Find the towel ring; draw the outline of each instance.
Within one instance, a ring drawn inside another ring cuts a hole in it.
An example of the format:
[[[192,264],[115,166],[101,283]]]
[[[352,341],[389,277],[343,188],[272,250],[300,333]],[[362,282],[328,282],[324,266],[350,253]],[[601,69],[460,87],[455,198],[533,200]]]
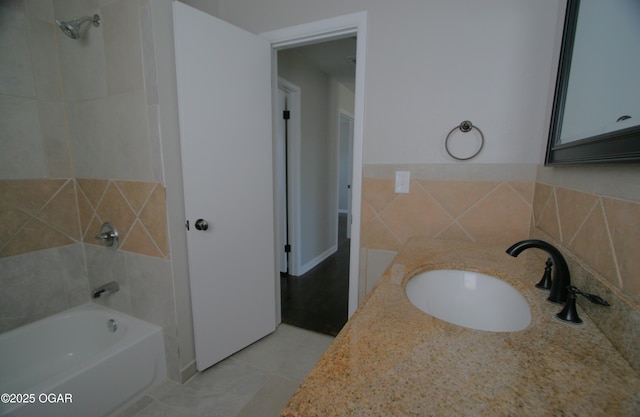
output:
[[[445,148],[448,154],[453,158],[457,160],[468,160],[473,158],[478,155],[483,148],[485,140],[482,131],[478,127],[473,125],[471,121],[463,121],[460,125],[453,128],[448,134],[445,141]],[[453,132],[457,130],[458,129],[464,133],[471,131],[472,129],[476,129],[480,133],[481,141],[479,149],[472,155],[468,157],[461,158],[454,155],[450,151],[448,143],[451,136]]]

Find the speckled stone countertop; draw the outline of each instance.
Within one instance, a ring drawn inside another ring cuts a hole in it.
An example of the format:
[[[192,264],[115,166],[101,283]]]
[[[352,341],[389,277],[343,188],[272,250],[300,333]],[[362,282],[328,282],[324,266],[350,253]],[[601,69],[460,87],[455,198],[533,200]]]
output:
[[[584,312],[579,309],[584,325],[568,325],[554,318],[561,307],[545,301],[548,293],[534,288],[542,275],[546,258],[543,252],[531,249],[514,259],[505,253],[506,247],[461,242],[414,239],[401,251],[376,286],[343,329],[281,413],[282,417],[349,416],[640,416],[640,377],[620,355]],[[465,269],[494,275],[511,284],[523,294],[531,308],[532,322],[524,331],[506,333],[479,331],[450,324],[423,313],[411,304],[405,294],[406,283],[414,274],[431,269]]]

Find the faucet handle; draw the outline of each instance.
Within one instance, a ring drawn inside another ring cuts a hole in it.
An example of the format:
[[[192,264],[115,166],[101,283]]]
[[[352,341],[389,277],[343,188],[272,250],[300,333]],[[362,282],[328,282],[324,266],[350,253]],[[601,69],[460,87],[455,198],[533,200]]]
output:
[[[119,242],[119,236],[118,232],[112,224],[108,222],[104,222],[101,227],[100,233],[95,236],[95,240],[110,248],[114,250],[118,248]]]
[[[610,304],[605,300],[599,296],[594,294],[591,294],[583,292],[576,287],[574,286],[569,286],[568,289],[569,292],[573,292],[575,293],[583,296],[593,303],[596,304],[604,306],[610,306]]]
[[[546,290],[550,290],[552,283],[551,272],[553,263],[551,259],[552,258],[548,258],[545,265],[546,265],[545,268],[543,276],[538,284],[535,285],[535,287],[541,289]]]
[[[576,305],[576,300],[578,294],[583,296],[593,303],[605,306],[610,306],[609,302],[594,294],[586,293],[574,286],[568,286],[567,289],[569,295],[566,303],[562,311],[556,314],[557,318],[563,321],[575,324],[579,324],[583,322],[578,315]]]
[[[573,289],[577,289],[576,287],[571,286],[567,287],[568,293],[568,297],[566,303],[564,307],[560,312],[556,314],[556,318],[565,322],[576,324],[580,324],[584,321],[579,317],[576,306],[576,293]]]

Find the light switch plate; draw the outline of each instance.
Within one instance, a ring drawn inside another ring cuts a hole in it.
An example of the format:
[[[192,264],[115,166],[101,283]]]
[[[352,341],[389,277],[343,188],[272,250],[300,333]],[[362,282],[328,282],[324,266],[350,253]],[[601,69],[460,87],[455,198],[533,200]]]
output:
[[[409,193],[410,176],[410,172],[406,171],[396,171],[395,174],[395,193]]]

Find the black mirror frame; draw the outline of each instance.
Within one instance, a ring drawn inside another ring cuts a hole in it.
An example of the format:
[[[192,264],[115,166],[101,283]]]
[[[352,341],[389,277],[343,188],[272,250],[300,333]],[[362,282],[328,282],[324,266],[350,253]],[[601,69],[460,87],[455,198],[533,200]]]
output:
[[[577,24],[580,0],[568,0],[567,5],[557,78],[545,161],[545,165],[591,164],[596,163],[629,162],[640,161],[640,126],[635,126],[582,139],[563,144],[556,144],[561,132],[566,97],[570,72],[573,48]]]

